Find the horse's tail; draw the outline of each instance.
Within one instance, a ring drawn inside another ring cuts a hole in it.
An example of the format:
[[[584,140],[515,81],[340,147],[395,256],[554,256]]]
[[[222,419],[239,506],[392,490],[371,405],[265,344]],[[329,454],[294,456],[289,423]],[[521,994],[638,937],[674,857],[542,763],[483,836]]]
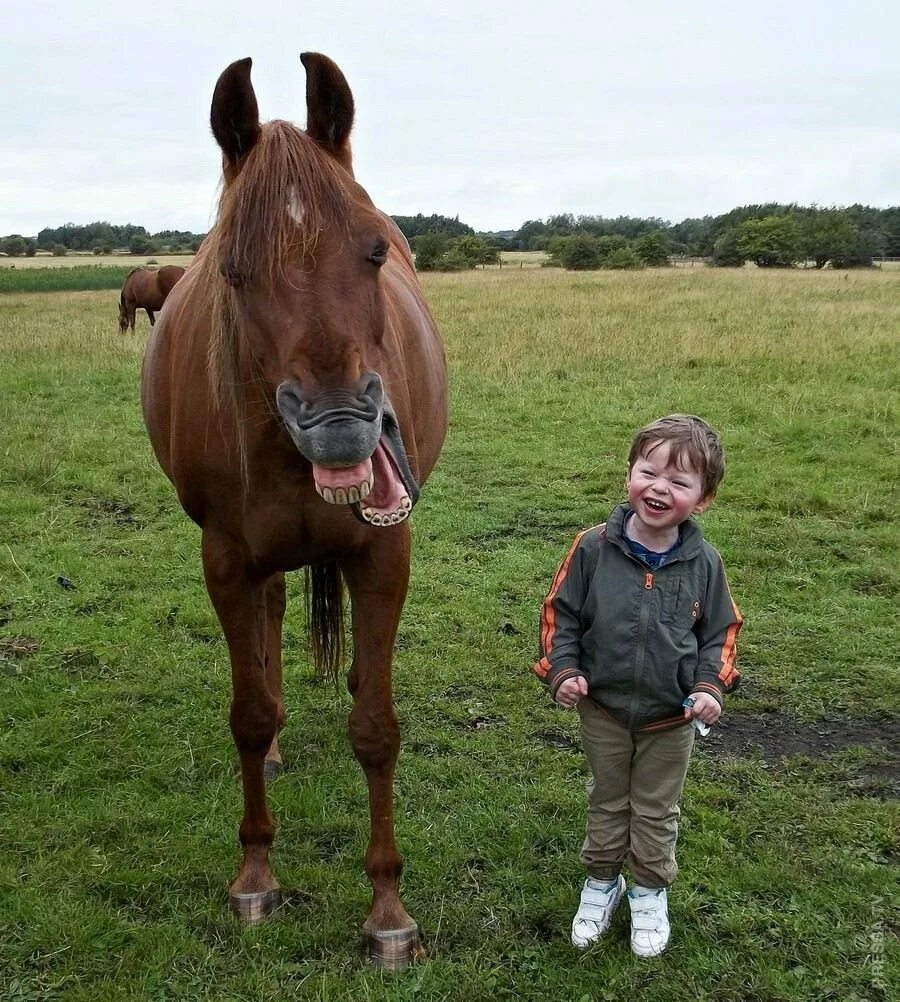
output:
[[[344,623],[343,578],[337,565],[334,561],[307,567],[305,592],[308,635],[315,669],[318,675],[336,684],[344,655]]]

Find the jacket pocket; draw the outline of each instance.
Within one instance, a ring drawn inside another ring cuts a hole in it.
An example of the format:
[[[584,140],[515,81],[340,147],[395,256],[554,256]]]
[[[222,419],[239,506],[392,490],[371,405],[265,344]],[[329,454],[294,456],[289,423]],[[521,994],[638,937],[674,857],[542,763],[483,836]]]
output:
[[[672,586],[661,590],[661,621],[676,631],[692,630],[702,613],[702,607],[699,598],[689,582],[679,578]]]

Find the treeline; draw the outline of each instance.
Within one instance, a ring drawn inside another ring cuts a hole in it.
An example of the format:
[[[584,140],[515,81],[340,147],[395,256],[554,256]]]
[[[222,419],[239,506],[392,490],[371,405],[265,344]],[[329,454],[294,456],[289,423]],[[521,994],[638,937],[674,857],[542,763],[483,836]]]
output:
[[[868,266],[879,256],[900,257],[900,207],[879,209],[858,205],[842,208],[805,207],[792,204],[771,203],[739,207],[724,215],[685,220],[673,225],[657,218],[578,216],[567,214],[529,221],[499,244],[501,249],[542,250],[550,252],[552,262],[568,267],[634,267],[651,262],[646,254],[664,248],[666,257],[703,257],[716,266],[737,266],[751,260],[761,267],[784,267],[811,260],[820,268],[830,261],[835,267]]]
[[[542,220],[527,220],[517,231],[477,232],[458,218],[436,214],[393,217],[411,244],[420,270],[469,268],[497,260],[501,250],[547,251],[552,263],[568,268],[629,267],[664,264],[673,257],[700,257],[717,266],[735,266],[751,260],[761,267],[782,267],[811,260],[819,268],[830,262],[836,267],[867,266],[877,257],[900,257],[900,206],[881,209],[858,205],[841,208],[771,203],[739,207],[719,216],[692,218],[673,224],[656,217],[614,217],[561,214]],[[75,251],[105,254],[123,250],[137,255],[195,252],[206,234],[169,230],[150,233],[142,226],[97,222],[84,225],[69,224],[41,230],[35,238],[14,234],[0,238],[0,252],[13,257],[45,250],[60,255]]]
[[[34,256],[38,250],[48,251],[61,257],[69,252],[91,252],[98,255],[125,252],[140,255],[163,253],[190,253],[196,251],[205,235],[187,231],[165,230],[155,233],[148,232],[146,228],[132,224],[114,225],[104,220],[82,225],[67,223],[59,227],[42,229],[36,237],[25,237],[19,234],[13,234],[0,238],[0,251],[9,256]]]
[[[517,231],[476,232],[457,218],[418,215],[394,217],[415,251],[418,270],[459,270],[497,261],[500,251],[546,251],[551,264],[574,270],[660,266],[677,257],[699,257],[716,266],[740,266],[750,260],[760,267],[786,267],[810,261],[820,268],[829,263],[839,268],[871,266],[875,257],[900,257],[900,207],[880,209],[859,205],[842,208],[772,203],[739,207],[723,215],[688,219],[674,225],[658,217],[608,217],[565,214],[525,222]]]

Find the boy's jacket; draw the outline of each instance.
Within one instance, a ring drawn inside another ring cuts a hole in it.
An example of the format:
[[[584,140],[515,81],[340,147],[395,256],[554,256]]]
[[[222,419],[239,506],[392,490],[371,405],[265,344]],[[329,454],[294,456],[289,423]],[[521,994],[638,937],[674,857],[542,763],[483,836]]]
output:
[[[681,525],[681,544],[666,564],[654,571],[630,552],[622,530],[631,507],[625,503],[614,510],[605,524],[580,532],[558,570],[541,610],[540,659],[533,668],[554,694],[561,682],[580,673],[587,677],[590,698],[630,730],[660,729],[685,723],[682,701],[693,692],[708,692],[721,702],[724,693],[734,688],[740,675],[735,666],[735,640],[743,621],[731,598],[720,555],[704,538],[698,525],[691,519]]]

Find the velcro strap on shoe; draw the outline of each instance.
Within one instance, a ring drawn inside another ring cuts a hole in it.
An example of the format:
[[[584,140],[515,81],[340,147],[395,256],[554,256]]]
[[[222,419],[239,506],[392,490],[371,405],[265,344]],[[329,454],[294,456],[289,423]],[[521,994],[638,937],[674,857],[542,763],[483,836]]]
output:
[[[631,918],[632,930],[653,931],[660,931],[661,924],[657,914],[646,911],[633,911]]]
[[[582,890],[577,918],[599,921],[605,919],[611,906],[616,900],[616,889],[604,892],[587,887]]]

